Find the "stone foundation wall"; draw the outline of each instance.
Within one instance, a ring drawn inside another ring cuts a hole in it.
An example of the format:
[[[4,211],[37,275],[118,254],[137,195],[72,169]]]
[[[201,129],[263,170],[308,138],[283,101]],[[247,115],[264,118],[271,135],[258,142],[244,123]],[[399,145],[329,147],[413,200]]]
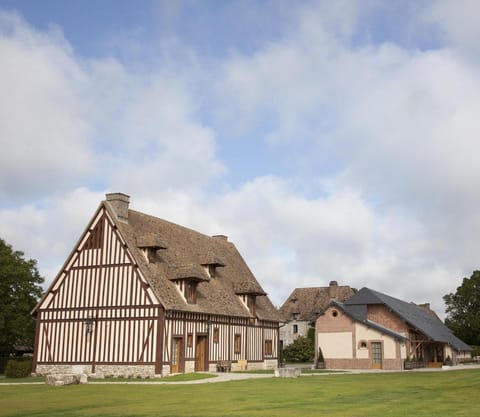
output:
[[[74,364],[64,365],[48,364],[37,364],[36,375],[63,374],[85,374],[90,376],[95,375],[99,376],[132,377],[136,377],[145,378],[159,376],[155,374],[155,365],[105,365],[97,364],[95,367],[95,374],[92,374],[92,365]],[[275,369],[278,364],[277,360],[272,359],[261,362],[249,362],[245,365],[247,370],[254,370]],[[191,373],[195,372],[195,361],[184,361],[185,373]],[[161,377],[170,375],[171,371],[170,365],[163,365]],[[237,371],[243,368],[237,361],[232,361],[232,371]],[[208,367],[208,372],[217,372],[217,367],[216,363],[210,363]]]
[[[269,360],[265,360],[264,362],[265,366],[264,369],[276,369],[278,366],[278,361],[275,359],[271,359]]]
[[[184,368],[185,369],[184,372],[187,373],[194,373],[195,371],[195,361],[193,360],[191,361],[185,361]]]
[[[91,365],[54,365],[38,364],[34,373],[41,376],[52,374],[69,374],[73,373],[78,374],[82,373],[87,375],[91,373]]]
[[[162,376],[166,376],[170,375],[170,365],[163,365],[162,368]]]
[[[265,369],[265,365],[264,362],[250,362],[248,363],[247,364],[247,370],[261,370]]]
[[[370,359],[325,359],[325,369],[372,369],[372,363]],[[403,370],[403,364],[401,359],[383,359],[381,369],[386,370]]]
[[[135,377],[146,378],[155,376],[155,365],[95,365],[95,374],[92,373],[92,365],[54,365],[38,364],[36,370],[36,375],[63,374],[71,374],[69,373],[78,374],[97,375],[123,377]]]

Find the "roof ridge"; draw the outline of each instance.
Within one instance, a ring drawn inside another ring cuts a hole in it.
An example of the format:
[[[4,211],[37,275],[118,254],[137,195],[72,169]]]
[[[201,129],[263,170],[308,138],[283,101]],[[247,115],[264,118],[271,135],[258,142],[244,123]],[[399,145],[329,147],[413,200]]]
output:
[[[129,209],[129,213],[131,212],[137,215],[154,219],[157,221],[160,221],[178,228],[204,237],[209,238],[217,242],[226,242],[233,245],[233,243],[227,240],[217,239],[211,235],[205,234],[207,233],[200,232],[190,227],[184,226],[178,223],[173,222],[160,217],[149,214],[133,209]]]

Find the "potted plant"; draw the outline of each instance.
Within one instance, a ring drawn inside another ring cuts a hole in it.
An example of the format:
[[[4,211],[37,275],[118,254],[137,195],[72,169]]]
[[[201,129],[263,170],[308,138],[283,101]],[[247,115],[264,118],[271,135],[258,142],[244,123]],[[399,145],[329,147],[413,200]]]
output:
[[[318,349],[318,354],[316,368],[319,369],[325,369],[325,363],[323,354],[321,348]]]

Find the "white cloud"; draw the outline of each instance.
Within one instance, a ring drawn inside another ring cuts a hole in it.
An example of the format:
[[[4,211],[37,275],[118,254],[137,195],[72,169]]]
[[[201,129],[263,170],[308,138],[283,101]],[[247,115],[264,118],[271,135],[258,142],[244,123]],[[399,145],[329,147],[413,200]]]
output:
[[[393,43],[353,45],[347,35],[354,32],[355,21],[349,18],[340,36],[328,29],[316,13],[321,8],[308,10],[290,36],[249,56],[236,55],[225,66],[225,77],[217,87],[222,97],[221,105],[230,104],[231,114],[224,111],[223,117],[245,135],[262,129],[267,130],[266,139],[289,152],[300,142],[307,142],[307,153],[301,160],[312,167],[307,173],[320,172],[322,163],[335,167],[339,174],[332,182],[339,188],[349,187],[361,193],[362,201],[372,220],[361,244],[360,256],[353,257],[356,263],[348,263],[349,245],[344,241],[336,248],[327,231],[322,230],[322,238],[312,242],[313,251],[323,248],[322,240],[332,251],[327,258],[335,260],[330,270],[328,261],[316,262],[314,254],[304,250],[306,264],[315,263],[320,273],[345,274],[352,282],[375,283],[380,290],[413,296],[417,288],[428,287],[438,307],[442,295],[454,287],[445,277],[454,280],[474,264],[476,245],[471,237],[479,227],[478,216],[473,208],[478,204],[479,168],[474,158],[480,146],[477,139],[480,127],[476,115],[480,110],[480,83],[477,66],[455,54],[455,47],[427,50],[409,50]],[[285,207],[295,207],[290,201],[281,199]],[[341,230],[334,230],[335,237],[342,236]],[[301,176],[303,181],[311,181],[307,176]],[[436,276],[434,287],[429,280]],[[281,218],[282,226],[289,223]],[[336,212],[334,205],[327,209]],[[350,236],[354,242],[354,228]]]
[[[104,197],[104,193],[92,192],[85,188],[79,188],[68,192],[60,197],[54,196],[39,200],[34,204],[29,203],[9,209],[0,209],[1,238],[18,250],[25,252],[26,256],[38,260],[38,265],[41,275],[45,277],[47,283],[53,279],[74,246],[100,202]]]
[[[59,30],[36,31],[17,15],[3,12],[0,16],[0,54],[6,58],[0,69],[0,89],[4,98],[0,103],[0,137],[2,142],[0,186],[0,233],[2,238],[38,260],[50,281],[52,272],[61,265],[80,233],[104,194],[104,190],[127,192],[139,200],[144,196],[170,196],[172,202],[194,194],[226,169],[216,156],[215,133],[196,117],[196,102],[185,84],[186,80],[168,68],[162,68],[152,74],[135,73],[113,58],[89,60],[78,58]]]
[[[8,93],[0,104],[0,137],[2,141],[0,195],[9,202],[0,207],[0,236],[37,259],[49,276],[62,263],[107,189],[131,194],[132,207],[211,234],[224,233],[230,236],[277,305],[297,286],[327,285],[330,280],[360,288],[366,286],[412,301],[429,301],[441,311],[441,295],[454,290],[461,277],[477,266],[475,237],[480,230],[480,216],[476,211],[480,173],[475,157],[478,150],[480,87],[477,66],[457,51],[462,36],[473,40],[474,24],[462,32],[455,19],[447,20],[446,2],[437,3],[436,20],[449,29],[451,43],[433,50],[412,50],[393,43],[354,43],[352,37],[358,32],[359,16],[369,12],[353,2],[311,4],[295,13],[297,26],[248,56],[236,53],[212,65],[188,50],[184,51],[198,67],[178,70],[178,62],[156,62],[153,68],[136,72],[114,58],[80,60],[58,30],[36,31],[15,15],[0,15],[0,54],[9,58],[0,69],[0,89]],[[215,193],[208,187],[228,169],[217,154],[217,142],[232,134],[255,138],[285,152],[294,180],[281,175],[251,178],[231,190],[229,183]],[[205,113],[219,120],[213,126],[203,119]],[[303,190],[313,190],[307,197]]]
[[[429,24],[434,24],[446,44],[450,46],[468,59],[472,59],[479,63],[480,55],[478,52],[478,43],[477,41],[480,36],[480,5],[478,1],[474,0],[439,0],[430,3],[426,9],[424,14],[421,15],[419,20]]]
[[[64,190],[68,183],[91,175],[94,167],[92,152],[88,145],[88,134],[91,128],[83,116],[83,106],[79,96],[78,87],[85,83],[85,76],[80,67],[73,58],[67,45],[63,42],[59,33],[54,31],[40,34],[32,30],[16,15],[0,13],[0,54],[2,58],[0,69],[0,89],[2,96],[0,103],[0,142],[2,149],[0,156],[2,171],[0,178],[0,196],[12,200],[22,199],[27,195],[40,195],[52,187],[52,182],[60,190]]]

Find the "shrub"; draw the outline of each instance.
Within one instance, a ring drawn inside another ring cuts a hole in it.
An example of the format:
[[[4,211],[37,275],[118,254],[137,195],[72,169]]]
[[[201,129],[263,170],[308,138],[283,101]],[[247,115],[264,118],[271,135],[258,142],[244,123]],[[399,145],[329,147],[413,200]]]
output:
[[[32,370],[32,358],[22,358],[20,359],[10,359],[7,364],[5,371],[5,376],[8,378],[22,378],[27,377],[31,374]]]
[[[286,347],[283,352],[283,356],[286,362],[299,363],[309,362],[313,361],[314,355],[314,345],[312,340],[307,337],[299,336],[294,342]]]
[[[0,356],[0,374],[4,374],[7,363],[10,359],[10,357],[6,356]]]

